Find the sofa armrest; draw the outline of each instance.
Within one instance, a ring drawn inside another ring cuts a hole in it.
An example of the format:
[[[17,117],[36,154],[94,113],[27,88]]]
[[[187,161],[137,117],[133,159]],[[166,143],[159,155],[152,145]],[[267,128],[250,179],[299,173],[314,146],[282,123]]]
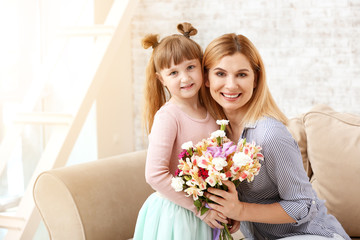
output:
[[[123,154],[109,158],[81,164],[55,169],[44,172],[39,175],[33,189],[35,203],[49,232],[51,239],[85,239],[89,240],[94,239],[127,239],[133,236],[135,226],[138,213],[143,203],[146,199],[153,191],[150,186],[146,183],[144,175],[145,170],[146,150],[135,152]]]

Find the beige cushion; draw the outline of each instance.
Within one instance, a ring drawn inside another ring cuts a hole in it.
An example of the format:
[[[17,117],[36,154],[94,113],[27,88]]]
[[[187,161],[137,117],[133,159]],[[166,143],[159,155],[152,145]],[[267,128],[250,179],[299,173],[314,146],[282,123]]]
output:
[[[360,197],[360,116],[336,112],[329,107],[321,105],[314,108],[303,116],[304,128],[306,133],[307,147],[307,155],[312,167],[313,175],[311,179],[312,184],[321,199],[325,199],[327,208],[342,224],[347,233],[351,236],[360,236],[360,206],[359,208]]]

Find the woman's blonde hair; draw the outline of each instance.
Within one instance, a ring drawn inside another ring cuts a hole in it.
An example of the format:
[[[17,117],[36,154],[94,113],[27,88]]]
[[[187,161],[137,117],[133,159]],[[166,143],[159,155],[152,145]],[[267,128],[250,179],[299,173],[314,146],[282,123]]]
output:
[[[186,60],[199,59],[200,63],[202,62],[202,57],[203,53],[200,45],[194,41],[189,37],[197,34],[197,30],[189,23],[184,23],[178,24],[177,29],[182,34],[174,34],[163,38],[160,42],[158,41],[159,37],[157,34],[152,34],[145,36],[142,40],[142,45],[145,49],[152,47],[153,51],[146,69],[146,76],[144,92],[145,101],[143,114],[144,126],[147,133],[150,134],[156,112],[164,105],[169,97],[171,97],[170,92],[165,88],[155,74],[159,73],[162,69],[171,67],[172,62],[176,65]],[[201,99],[201,94],[199,94],[199,98]]]
[[[202,64],[204,69],[205,77],[208,78],[208,70],[217,64],[223,57],[232,55],[236,53],[240,53],[246,56],[249,61],[253,71],[256,83],[253,94],[247,105],[248,109],[247,112],[243,118],[243,124],[245,123],[254,122],[264,116],[272,117],[287,125],[288,120],[286,116],[284,115],[275,102],[270,92],[266,82],[266,77],[264,64],[258,51],[249,39],[242,35],[237,35],[233,33],[231,34],[225,34],[217,38],[210,43],[205,50]],[[204,100],[204,103],[211,115],[216,119],[226,119],[226,116],[221,106],[212,98],[208,87],[201,89]]]

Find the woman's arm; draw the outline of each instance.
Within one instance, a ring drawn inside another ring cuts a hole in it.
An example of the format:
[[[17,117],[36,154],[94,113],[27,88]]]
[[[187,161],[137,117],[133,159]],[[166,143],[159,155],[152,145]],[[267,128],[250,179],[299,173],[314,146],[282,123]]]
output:
[[[261,204],[240,202],[238,199],[238,194],[234,184],[229,181],[222,181],[228,187],[228,191],[226,191],[214,188],[209,188],[206,197],[218,204],[209,204],[210,207],[222,213],[227,217],[239,221],[246,221],[276,224],[291,223],[297,222],[287,214],[284,210],[279,203],[267,204]]]
[[[234,185],[229,183],[232,187],[230,192],[223,192],[216,189],[211,189],[210,192],[221,197],[211,196],[216,199],[214,201],[220,204],[219,208],[223,211],[224,215],[237,220],[276,224],[289,223],[299,224],[311,220],[314,216],[317,210],[314,203],[315,196],[302,165],[301,155],[296,143],[283,124],[276,122],[265,122],[266,124],[259,124],[252,133],[258,137],[253,140],[263,148],[262,151],[265,157],[264,167],[262,177],[262,181],[266,181],[263,186],[260,182],[260,189],[264,189],[265,184],[271,187],[268,183],[273,183],[278,193],[279,202],[274,203],[272,199],[257,199],[259,203],[250,203],[240,202]],[[253,191],[259,191],[259,189],[254,188]]]

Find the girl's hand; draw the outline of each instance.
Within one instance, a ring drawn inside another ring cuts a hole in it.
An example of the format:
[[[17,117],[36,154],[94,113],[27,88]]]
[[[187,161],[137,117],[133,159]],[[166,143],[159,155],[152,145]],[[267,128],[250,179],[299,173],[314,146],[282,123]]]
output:
[[[227,219],[223,214],[211,209],[209,209],[209,214],[208,212],[207,216],[202,220],[206,223],[212,228],[217,228],[221,229],[224,227],[220,224],[223,223],[228,223]]]
[[[232,234],[236,232],[240,229],[240,221],[236,221],[236,220],[229,219],[228,227],[229,229],[230,234]]]
[[[238,199],[238,194],[235,185],[230,181],[223,181],[223,185],[224,184],[228,187],[228,191],[226,191],[214,188],[209,188],[206,193],[205,196],[211,200],[217,203],[218,204],[210,203],[208,204],[211,208],[219,212],[220,212],[228,218],[240,221],[240,215],[242,211],[243,205]]]

